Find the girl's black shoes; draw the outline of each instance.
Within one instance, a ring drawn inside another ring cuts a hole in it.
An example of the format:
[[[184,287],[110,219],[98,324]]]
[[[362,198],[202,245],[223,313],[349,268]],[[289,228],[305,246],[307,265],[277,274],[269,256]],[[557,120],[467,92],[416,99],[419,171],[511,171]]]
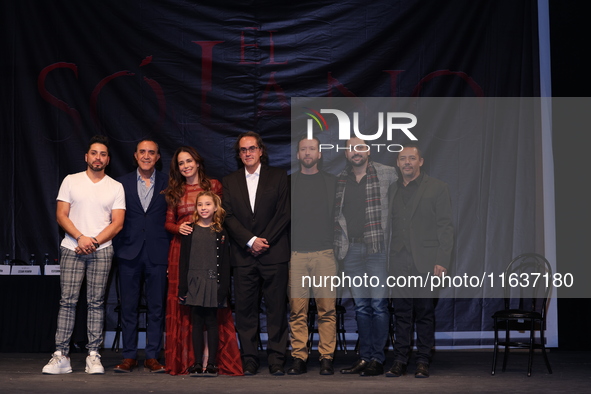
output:
[[[217,365],[212,364],[208,363],[206,368],[202,375],[202,376],[207,377],[217,377],[219,369]]]
[[[201,363],[196,363],[189,367],[188,372],[190,376],[195,377],[204,376],[203,367]]]
[[[204,371],[202,363],[196,363],[188,368],[188,372],[191,377],[217,377],[219,369],[218,366],[210,363],[208,363]]]

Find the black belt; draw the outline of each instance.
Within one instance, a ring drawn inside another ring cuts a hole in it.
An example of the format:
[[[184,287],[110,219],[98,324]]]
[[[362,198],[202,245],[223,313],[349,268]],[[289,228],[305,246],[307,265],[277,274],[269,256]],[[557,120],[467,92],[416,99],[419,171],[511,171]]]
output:
[[[362,237],[350,237],[349,240],[350,243],[364,243],[364,238]]]

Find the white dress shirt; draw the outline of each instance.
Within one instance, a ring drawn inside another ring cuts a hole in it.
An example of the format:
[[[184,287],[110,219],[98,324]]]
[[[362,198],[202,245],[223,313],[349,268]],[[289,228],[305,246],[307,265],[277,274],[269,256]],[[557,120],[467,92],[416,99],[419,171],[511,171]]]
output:
[[[255,206],[256,194],[260,177],[261,163],[257,168],[254,173],[250,174],[246,168],[245,169],[246,182],[249,196],[249,200],[252,211],[254,214]],[[251,248],[253,244],[257,237],[258,236],[253,236],[247,243],[247,247]]]

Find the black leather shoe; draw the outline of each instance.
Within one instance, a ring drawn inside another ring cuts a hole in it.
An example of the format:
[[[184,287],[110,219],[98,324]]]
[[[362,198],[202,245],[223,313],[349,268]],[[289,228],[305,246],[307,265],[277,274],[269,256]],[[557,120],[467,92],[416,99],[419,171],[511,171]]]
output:
[[[360,376],[375,376],[382,375],[384,372],[383,364],[376,360],[372,360],[363,371],[360,372]]]
[[[415,378],[428,378],[429,376],[429,364],[425,363],[418,363],[416,367],[415,376]]]
[[[342,374],[357,374],[361,372],[368,366],[369,362],[366,361],[362,359],[358,359],[350,368],[346,369],[341,369],[340,372]]]
[[[285,375],[285,371],[282,365],[278,364],[274,364],[269,367],[270,374],[276,376],[281,376]]]
[[[406,372],[406,364],[403,363],[396,360],[390,370],[386,372],[386,377],[399,377],[405,374]]]
[[[243,368],[243,372],[245,376],[249,376],[256,375],[258,371],[258,366],[252,361],[246,361]]]
[[[212,364],[208,363],[206,368],[202,375],[205,377],[217,377],[218,375],[219,369],[217,365]]]
[[[303,359],[295,358],[291,367],[287,372],[288,375],[299,375],[307,372],[307,368],[306,363]]]
[[[329,359],[325,358],[320,361],[320,375],[333,375],[334,373],[333,363],[332,359]]]
[[[203,367],[201,363],[196,363],[194,364],[188,368],[188,371],[189,375],[193,377],[200,376],[203,374]]]

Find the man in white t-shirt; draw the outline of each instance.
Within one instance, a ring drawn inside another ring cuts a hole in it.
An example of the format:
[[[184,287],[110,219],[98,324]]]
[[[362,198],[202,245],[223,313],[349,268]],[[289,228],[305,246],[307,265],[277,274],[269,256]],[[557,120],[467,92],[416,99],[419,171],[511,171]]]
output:
[[[125,215],[125,201],[124,190],[121,184],[105,174],[105,169],[109,162],[108,140],[106,136],[97,135],[91,138],[85,158],[87,165],[86,171],[69,175],[63,181],[58,194],[56,214],[57,222],[65,232],[60,251],[60,268],[61,296],[56,335],[56,349],[47,365],[43,369],[43,374],[60,374],[72,372],[69,356],[69,345],[75,319],[75,313],[81,285],[85,275],[87,280],[87,309],[88,354],[85,371],[90,374],[105,374],[98,351],[103,339],[104,295],[113,254],[112,238],[122,229]]]

